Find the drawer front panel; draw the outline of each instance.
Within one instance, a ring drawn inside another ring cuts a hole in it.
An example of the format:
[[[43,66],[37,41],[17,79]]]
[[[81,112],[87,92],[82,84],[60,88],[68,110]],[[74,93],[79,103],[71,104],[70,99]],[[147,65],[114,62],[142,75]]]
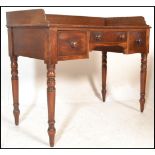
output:
[[[116,32],[110,31],[106,32],[102,31],[104,32],[91,32],[91,42],[96,43],[100,43],[104,42],[102,43],[109,42],[123,42],[127,41],[127,33],[122,31],[123,32],[119,31],[121,32]]]
[[[78,57],[82,58],[87,57],[88,53],[87,46],[87,34],[86,32],[74,31],[59,31],[58,34],[58,56],[61,60],[61,58],[67,59],[78,58]]]
[[[132,53],[139,52],[146,52],[146,33],[145,31],[141,31],[137,32],[138,31],[131,31],[133,32],[129,32],[129,51],[130,53],[134,52]]]

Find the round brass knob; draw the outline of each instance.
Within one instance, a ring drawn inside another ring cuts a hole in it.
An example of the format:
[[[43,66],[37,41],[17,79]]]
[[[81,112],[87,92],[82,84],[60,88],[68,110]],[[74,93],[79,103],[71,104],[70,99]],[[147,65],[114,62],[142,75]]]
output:
[[[70,46],[73,48],[77,48],[78,46],[78,42],[76,41],[70,41]]]
[[[101,41],[102,37],[103,37],[102,34],[96,34],[95,37],[96,41]]]
[[[126,37],[126,35],[124,33],[119,36],[120,40],[124,40]]]
[[[142,39],[137,39],[136,42],[137,46],[141,46],[142,44]]]

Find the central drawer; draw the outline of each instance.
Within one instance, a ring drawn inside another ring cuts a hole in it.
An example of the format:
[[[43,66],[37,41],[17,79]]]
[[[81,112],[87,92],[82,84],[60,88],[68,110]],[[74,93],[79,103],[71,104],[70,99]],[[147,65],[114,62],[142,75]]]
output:
[[[122,31],[116,31],[118,32],[112,31],[101,31],[97,32],[91,32],[91,39],[90,39],[92,43],[104,43],[119,42],[123,42],[127,41],[127,33]]]
[[[83,31],[66,30],[64,31],[58,31],[58,56],[59,60],[73,59],[84,58],[88,57],[88,47],[87,36],[87,32]]]

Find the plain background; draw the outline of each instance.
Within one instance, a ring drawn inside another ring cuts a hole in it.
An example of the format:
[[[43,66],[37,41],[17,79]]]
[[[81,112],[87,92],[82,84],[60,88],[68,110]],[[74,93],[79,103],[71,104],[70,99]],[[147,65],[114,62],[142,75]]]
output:
[[[119,16],[144,16],[146,20],[147,24],[151,25],[150,46],[150,52],[148,58],[148,70],[146,94],[146,106],[143,115],[139,111],[139,92],[140,54],[128,55],[113,53],[108,53],[107,62],[108,60],[107,90],[107,98],[105,103],[102,102],[101,97],[101,51],[94,51],[89,54],[90,59],[59,62],[56,68],[56,86],[57,90],[56,103],[56,126],[57,130],[55,147],[76,147],[117,148],[129,148],[133,147],[144,148],[150,148],[154,146],[154,117],[153,119],[154,111],[154,95],[153,97],[154,89],[154,67],[154,31],[154,7],[102,7],[98,8],[70,7],[52,7],[46,8],[42,7],[46,13],[94,16],[108,17]],[[28,148],[32,147],[41,148],[48,148],[48,137],[46,132],[47,128],[46,77],[46,67],[43,61],[20,57],[19,58],[20,98],[20,108],[21,112],[20,119],[20,126],[15,128],[12,112],[12,100],[10,76],[10,61],[8,56],[6,20],[6,11],[22,10],[36,8],[34,7],[11,7],[7,8],[3,7],[1,11],[1,16],[2,20],[1,25],[1,49],[1,79],[2,87],[1,85],[2,127],[2,145],[4,148],[11,147],[16,148],[21,147]]]

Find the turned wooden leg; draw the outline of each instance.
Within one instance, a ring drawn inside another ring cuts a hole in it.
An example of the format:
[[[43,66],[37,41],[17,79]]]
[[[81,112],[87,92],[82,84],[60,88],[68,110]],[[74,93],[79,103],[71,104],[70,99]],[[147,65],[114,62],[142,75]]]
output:
[[[140,81],[140,109],[142,113],[144,111],[145,97],[145,90],[146,80],[147,66],[147,54],[142,53],[141,56],[141,66]]]
[[[55,129],[54,125],[55,123],[54,114],[55,116],[55,65],[51,64],[47,64],[47,91],[48,107],[48,125],[49,123],[48,133],[50,142],[50,146],[53,147],[54,145]]]
[[[19,104],[18,89],[18,68],[17,57],[15,56],[10,57],[11,59],[11,72],[12,78],[11,76],[12,83],[12,87],[13,101],[13,105],[14,107],[13,112],[15,120],[15,124],[18,125],[19,123],[19,113],[20,115]]]
[[[105,101],[106,91],[106,80],[107,66],[107,52],[104,52],[103,50],[102,55],[102,95],[103,101]]]

